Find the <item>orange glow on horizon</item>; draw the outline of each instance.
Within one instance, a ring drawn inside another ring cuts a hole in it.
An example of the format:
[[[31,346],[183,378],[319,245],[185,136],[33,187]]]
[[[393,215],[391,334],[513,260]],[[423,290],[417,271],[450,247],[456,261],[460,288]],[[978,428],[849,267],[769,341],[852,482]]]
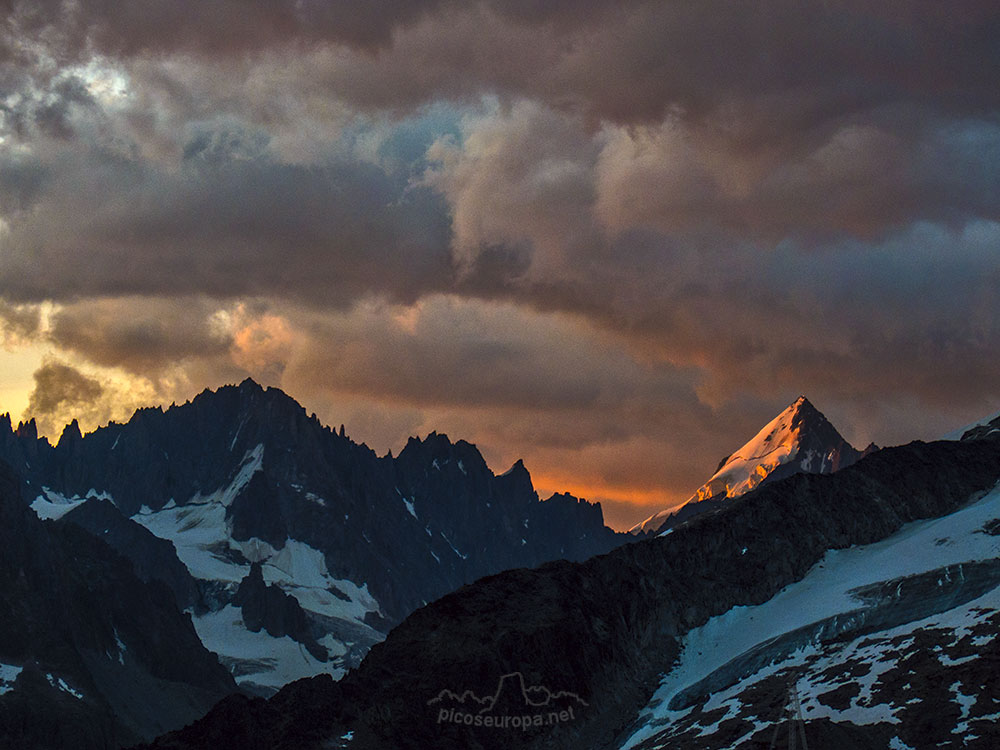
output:
[[[601,502],[605,513],[605,523],[621,530],[625,530],[621,525],[612,521],[623,516],[621,507],[613,509],[608,505],[634,506],[636,519],[624,528],[628,528],[649,516],[662,510],[679,506],[689,499],[690,494],[676,493],[661,487],[646,487],[607,483],[596,480],[588,481],[562,473],[532,473],[532,480],[540,498],[544,499],[555,493],[566,493],[593,502]]]

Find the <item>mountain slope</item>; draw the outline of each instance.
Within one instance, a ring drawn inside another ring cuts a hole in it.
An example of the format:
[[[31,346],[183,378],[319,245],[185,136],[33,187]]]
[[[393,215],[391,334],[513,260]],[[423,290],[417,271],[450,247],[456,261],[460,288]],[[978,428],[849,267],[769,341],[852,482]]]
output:
[[[17,476],[0,461],[0,643],[0,746],[86,749],[116,747],[152,737],[192,721],[237,687],[229,674],[201,644],[190,622],[176,607],[172,593],[160,583],[144,583],[133,574],[130,564],[97,538],[74,526],[42,522],[22,504]]]
[[[803,717],[810,725],[810,747],[836,742],[826,721],[848,730],[856,746],[924,746],[932,736],[967,746],[994,747],[1000,736],[995,720],[1000,714],[1000,683],[993,665],[1000,654],[997,627],[1000,623],[1000,545],[995,528],[1000,522],[1000,488],[947,516],[914,523],[879,543],[828,552],[805,578],[787,587],[763,605],[735,608],[687,633],[679,660],[647,706],[625,748],[737,747],[745,743],[768,742],[775,731],[790,731],[784,715],[790,684],[795,686]]]
[[[423,440],[411,439],[398,457],[382,456],[323,425],[286,394],[247,382],[203,393],[189,403],[167,409],[141,409],[125,425],[111,424],[83,437],[75,423],[68,426],[55,447],[38,438],[32,422],[12,428],[8,419],[0,421],[0,454],[26,475],[25,501],[41,516],[80,524],[107,539],[142,572],[154,565],[179,600],[192,614],[197,631],[207,647],[219,654],[244,689],[268,695],[290,680],[320,673],[342,676],[394,624],[420,606],[482,576],[560,558],[579,560],[614,548],[626,539],[605,527],[600,507],[563,495],[541,502],[522,463],[495,477],[474,445],[433,433]],[[252,616],[235,598],[241,586],[251,592]],[[174,563],[169,549],[151,547],[150,534],[172,544]]]
[[[801,629],[839,616],[840,604],[867,611],[867,626],[842,617],[838,632],[853,642],[869,628],[891,641],[893,628],[919,625],[922,619],[951,611],[958,623],[967,604],[986,609],[989,602],[975,599],[996,589],[995,569],[983,568],[968,585],[957,570],[942,570],[977,556],[967,542],[984,518],[1000,518],[1000,439],[910,445],[882,450],[833,475],[799,474],[764,485],[677,528],[671,535],[644,540],[579,564],[560,562],[485,578],[416,611],[368,654],[361,666],[335,685],[320,678],[290,685],[270,702],[227,700],[194,726],[156,741],[156,748],[201,748],[233,727],[254,726],[254,741],[247,747],[454,748],[617,748],[633,737],[665,747],[727,748],[746,732],[679,745],[657,734],[671,728],[654,724],[667,706],[653,698],[664,674],[684,689],[725,668],[737,680],[755,665],[740,645],[699,669],[687,669],[690,645],[721,623],[767,603],[790,614],[769,633],[738,626],[727,633],[746,634],[748,648],[769,647],[768,637],[786,638],[774,654],[794,654],[796,645],[837,648],[826,627]],[[430,703],[446,689],[459,696],[491,696],[503,676],[521,672],[526,684],[574,695],[586,703],[569,721],[538,710],[528,729],[480,726],[434,710]],[[906,732],[926,731],[929,742],[950,741],[965,720],[980,721],[993,708],[965,689],[968,679],[990,665],[990,650],[973,651],[967,674],[957,675],[958,693],[950,687],[954,707],[930,728],[915,707],[899,714],[914,723]],[[833,714],[805,721],[810,737],[827,737],[809,747],[843,747],[860,738],[859,746],[886,747],[885,727],[864,728]],[[809,606],[782,606],[795,591],[815,591],[812,576],[846,585],[835,598],[814,597],[829,608],[812,613]],[[922,693],[923,679],[910,687],[885,685],[895,711],[902,701],[921,699],[926,710],[939,703],[940,691]],[[883,543],[883,554],[898,564],[883,573],[853,547]],[[824,578],[825,568],[839,556],[867,575]],[[936,520],[956,535],[952,547],[937,542]],[[902,552],[924,560],[922,568],[907,568]],[[915,571],[925,576],[918,580],[896,581]],[[942,647],[961,647],[945,633]],[[770,715],[781,717],[782,695]],[[825,700],[842,702],[852,696],[836,695]],[[693,691],[694,706],[701,706],[701,693]],[[635,737],[649,723],[652,734]],[[707,693],[726,689],[723,680]]]
[[[852,464],[877,448],[872,444],[863,451],[858,451],[845,440],[828,420],[804,396],[800,396],[737,451],[721,461],[715,473],[682,506],[659,512],[631,529],[634,534],[660,533],[685,520],[719,506],[727,500],[745,493],[765,482],[778,480],[798,472],[829,473]]]
[[[58,524],[71,523],[89,532],[129,559],[137,576],[144,581],[160,581],[172,591],[178,607],[182,609],[205,609],[197,582],[177,556],[175,547],[170,541],[157,537],[141,525],[128,519],[108,499],[91,497],[82,503],[74,506],[59,518]]]
[[[1000,433],[1000,414],[994,414],[962,429],[948,436],[943,439],[959,439],[964,440],[979,439],[991,436]]]

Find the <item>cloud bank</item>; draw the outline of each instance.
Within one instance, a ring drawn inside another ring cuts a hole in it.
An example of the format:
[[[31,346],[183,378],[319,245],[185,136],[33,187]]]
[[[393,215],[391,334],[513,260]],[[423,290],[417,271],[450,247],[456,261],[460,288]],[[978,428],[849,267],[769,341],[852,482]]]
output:
[[[57,425],[75,415],[89,427],[143,398],[168,402],[249,374],[300,397],[326,419],[385,450],[399,447],[411,431],[447,430],[478,442],[498,471],[521,455],[543,481],[602,497],[622,525],[653,507],[685,499],[723,456],[799,393],[805,393],[855,442],[931,438],[996,407],[1000,394],[1000,96],[1000,9],[987,2],[769,0],[759,3],[485,1],[281,2],[7,2],[0,35],[0,330],[6,347],[45,346],[48,357],[30,377],[30,410]]]

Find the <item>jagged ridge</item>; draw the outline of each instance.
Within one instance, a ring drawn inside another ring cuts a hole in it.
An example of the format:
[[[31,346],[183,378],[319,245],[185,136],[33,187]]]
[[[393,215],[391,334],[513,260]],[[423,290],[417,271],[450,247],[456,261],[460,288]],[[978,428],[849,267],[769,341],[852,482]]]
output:
[[[116,531],[107,538],[142,571],[159,553],[134,522],[171,541],[195,582],[196,593],[181,576],[166,576],[180,603],[196,614],[196,625],[221,653],[236,641],[223,632],[239,624],[240,612],[232,600],[254,562],[262,563],[266,579],[299,600],[309,624],[292,630],[333,638],[308,649],[318,660],[283,678],[265,666],[268,642],[223,654],[246,687],[268,693],[287,679],[323,671],[339,674],[359,662],[368,647],[412,610],[482,576],[560,558],[579,560],[614,548],[626,539],[605,527],[600,507],[562,494],[541,502],[521,461],[504,474],[495,477],[474,445],[433,432],[424,439],[411,438],[398,457],[382,456],[323,425],[283,392],[250,381],[203,393],[185,405],[140,410],[125,424],[112,424],[82,436],[76,424],[68,426],[55,447],[39,437],[32,421],[12,429],[9,418],[0,421],[0,454],[27,474],[25,501],[54,517],[96,496],[110,499],[101,514]],[[85,523],[80,507],[64,517],[100,534],[101,518]]]
[[[415,612],[366,658],[361,667],[335,686],[321,679],[289,686],[274,704],[225,705],[193,727],[157,742],[156,748],[195,748],[234,723],[257,722],[259,747],[309,747],[353,730],[352,748],[404,748],[616,747],[630,720],[652,695],[660,674],[678,654],[678,641],[688,630],[737,605],[760,604],[803,575],[829,549],[874,542],[898,530],[905,522],[951,513],[976,493],[993,487],[1000,476],[1000,441],[983,440],[964,443],[917,443],[881,451],[833,475],[799,474],[764,486],[733,501],[725,510],[703,515],[668,536],[642,541],[580,564],[553,563],[532,571],[512,571],[480,581]],[[473,728],[439,724],[424,704],[445,688],[487,694],[499,676],[520,670],[530,682],[576,691],[590,706],[578,722],[533,733],[475,733]],[[307,717],[295,709],[298,700],[324,709]]]

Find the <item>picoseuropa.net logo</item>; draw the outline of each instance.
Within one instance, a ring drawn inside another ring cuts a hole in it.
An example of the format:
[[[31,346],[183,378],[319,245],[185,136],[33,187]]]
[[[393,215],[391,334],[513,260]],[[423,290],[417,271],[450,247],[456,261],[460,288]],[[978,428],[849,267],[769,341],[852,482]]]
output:
[[[436,723],[496,729],[521,730],[550,726],[573,721],[588,704],[576,694],[566,691],[553,692],[544,686],[527,686],[522,672],[514,672],[501,676],[496,689],[492,694],[480,697],[470,690],[459,693],[446,688],[426,704],[437,712]]]

